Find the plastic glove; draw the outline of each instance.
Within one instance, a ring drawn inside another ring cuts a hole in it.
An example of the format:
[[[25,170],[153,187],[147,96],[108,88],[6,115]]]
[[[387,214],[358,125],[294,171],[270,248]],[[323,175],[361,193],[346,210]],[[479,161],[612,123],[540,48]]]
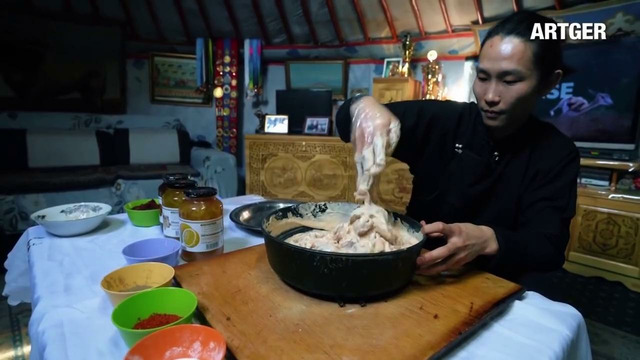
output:
[[[351,104],[350,111],[352,118],[351,141],[355,148],[355,160],[357,171],[357,188],[355,194],[356,201],[370,202],[369,195],[369,190],[375,176],[382,172],[386,163],[386,156],[393,152],[400,136],[400,122],[387,108],[376,101],[373,97],[365,96]]]

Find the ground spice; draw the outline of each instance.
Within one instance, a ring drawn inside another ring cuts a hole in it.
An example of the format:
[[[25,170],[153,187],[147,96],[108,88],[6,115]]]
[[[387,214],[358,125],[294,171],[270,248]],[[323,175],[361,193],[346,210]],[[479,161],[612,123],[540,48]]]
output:
[[[140,320],[134,325],[133,329],[141,330],[144,329],[150,329],[159,327],[178,321],[181,317],[177,315],[171,314],[164,314],[154,313],[145,319]]]
[[[144,203],[133,207],[132,209],[135,210],[149,210],[160,209],[160,205],[158,204],[153,200],[150,200]]]

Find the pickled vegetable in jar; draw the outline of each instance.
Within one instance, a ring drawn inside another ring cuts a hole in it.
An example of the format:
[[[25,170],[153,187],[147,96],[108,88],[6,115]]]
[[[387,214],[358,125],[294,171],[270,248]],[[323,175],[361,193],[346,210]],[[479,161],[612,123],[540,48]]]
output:
[[[184,190],[195,188],[198,184],[193,180],[176,180],[167,184],[167,188],[163,194],[162,207],[162,215],[163,219],[162,223],[163,233],[166,237],[180,239],[180,229],[179,208],[185,198]]]
[[[188,180],[189,178],[188,174],[184,173],[170,173],[162,175],[162,182],[158,188],[158,203],[162,208],[162,197],[164,193],[168,187],[168,183],[178,180]],[[163,223],[162,211],[160,209],[160,223]]]
[[[224,240],[223,233],[223,204],[216,196],[218,191],[214,188],[208,187],[199,187],[185,190],[186,199],[182,203],[180,207],[179,214],[181,223],[180,228],[182,248],[181,257],[186,261],[193,261],[223,253]]]

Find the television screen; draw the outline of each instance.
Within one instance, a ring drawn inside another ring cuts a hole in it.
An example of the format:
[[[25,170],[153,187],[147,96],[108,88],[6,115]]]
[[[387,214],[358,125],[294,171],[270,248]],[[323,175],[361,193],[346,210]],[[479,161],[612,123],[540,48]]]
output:
[[[566,45],[563,54],[565,63],[569,69],[559,85],[540,101],[536,109],[536,114],[540,119],[552,123],[561,131],[574,140],[577,146],[583,147],[630,150],[635,149],[638,118],[638,103],[640,84],[640,41],[635,38],[623,38],[589,43]]]
[[[332,90],[276,90],[276,112],[280,115],[288,115],[289,119],[289,134],[303,134],[305,121],[307,117],[332,117],[333,106],[332,99]]]

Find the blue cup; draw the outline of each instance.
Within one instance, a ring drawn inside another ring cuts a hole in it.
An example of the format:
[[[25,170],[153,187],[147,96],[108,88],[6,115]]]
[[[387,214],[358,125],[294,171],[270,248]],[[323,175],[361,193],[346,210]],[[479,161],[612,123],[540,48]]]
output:
[[[178,262],[178,257],[181,247],[180,241],[169,238],[152,238],[148,239],[140,240],[130,244],[123,248],[122,253],[128,264],[133,264],[143,262],[160,262],[172,266],[176,266]]]

